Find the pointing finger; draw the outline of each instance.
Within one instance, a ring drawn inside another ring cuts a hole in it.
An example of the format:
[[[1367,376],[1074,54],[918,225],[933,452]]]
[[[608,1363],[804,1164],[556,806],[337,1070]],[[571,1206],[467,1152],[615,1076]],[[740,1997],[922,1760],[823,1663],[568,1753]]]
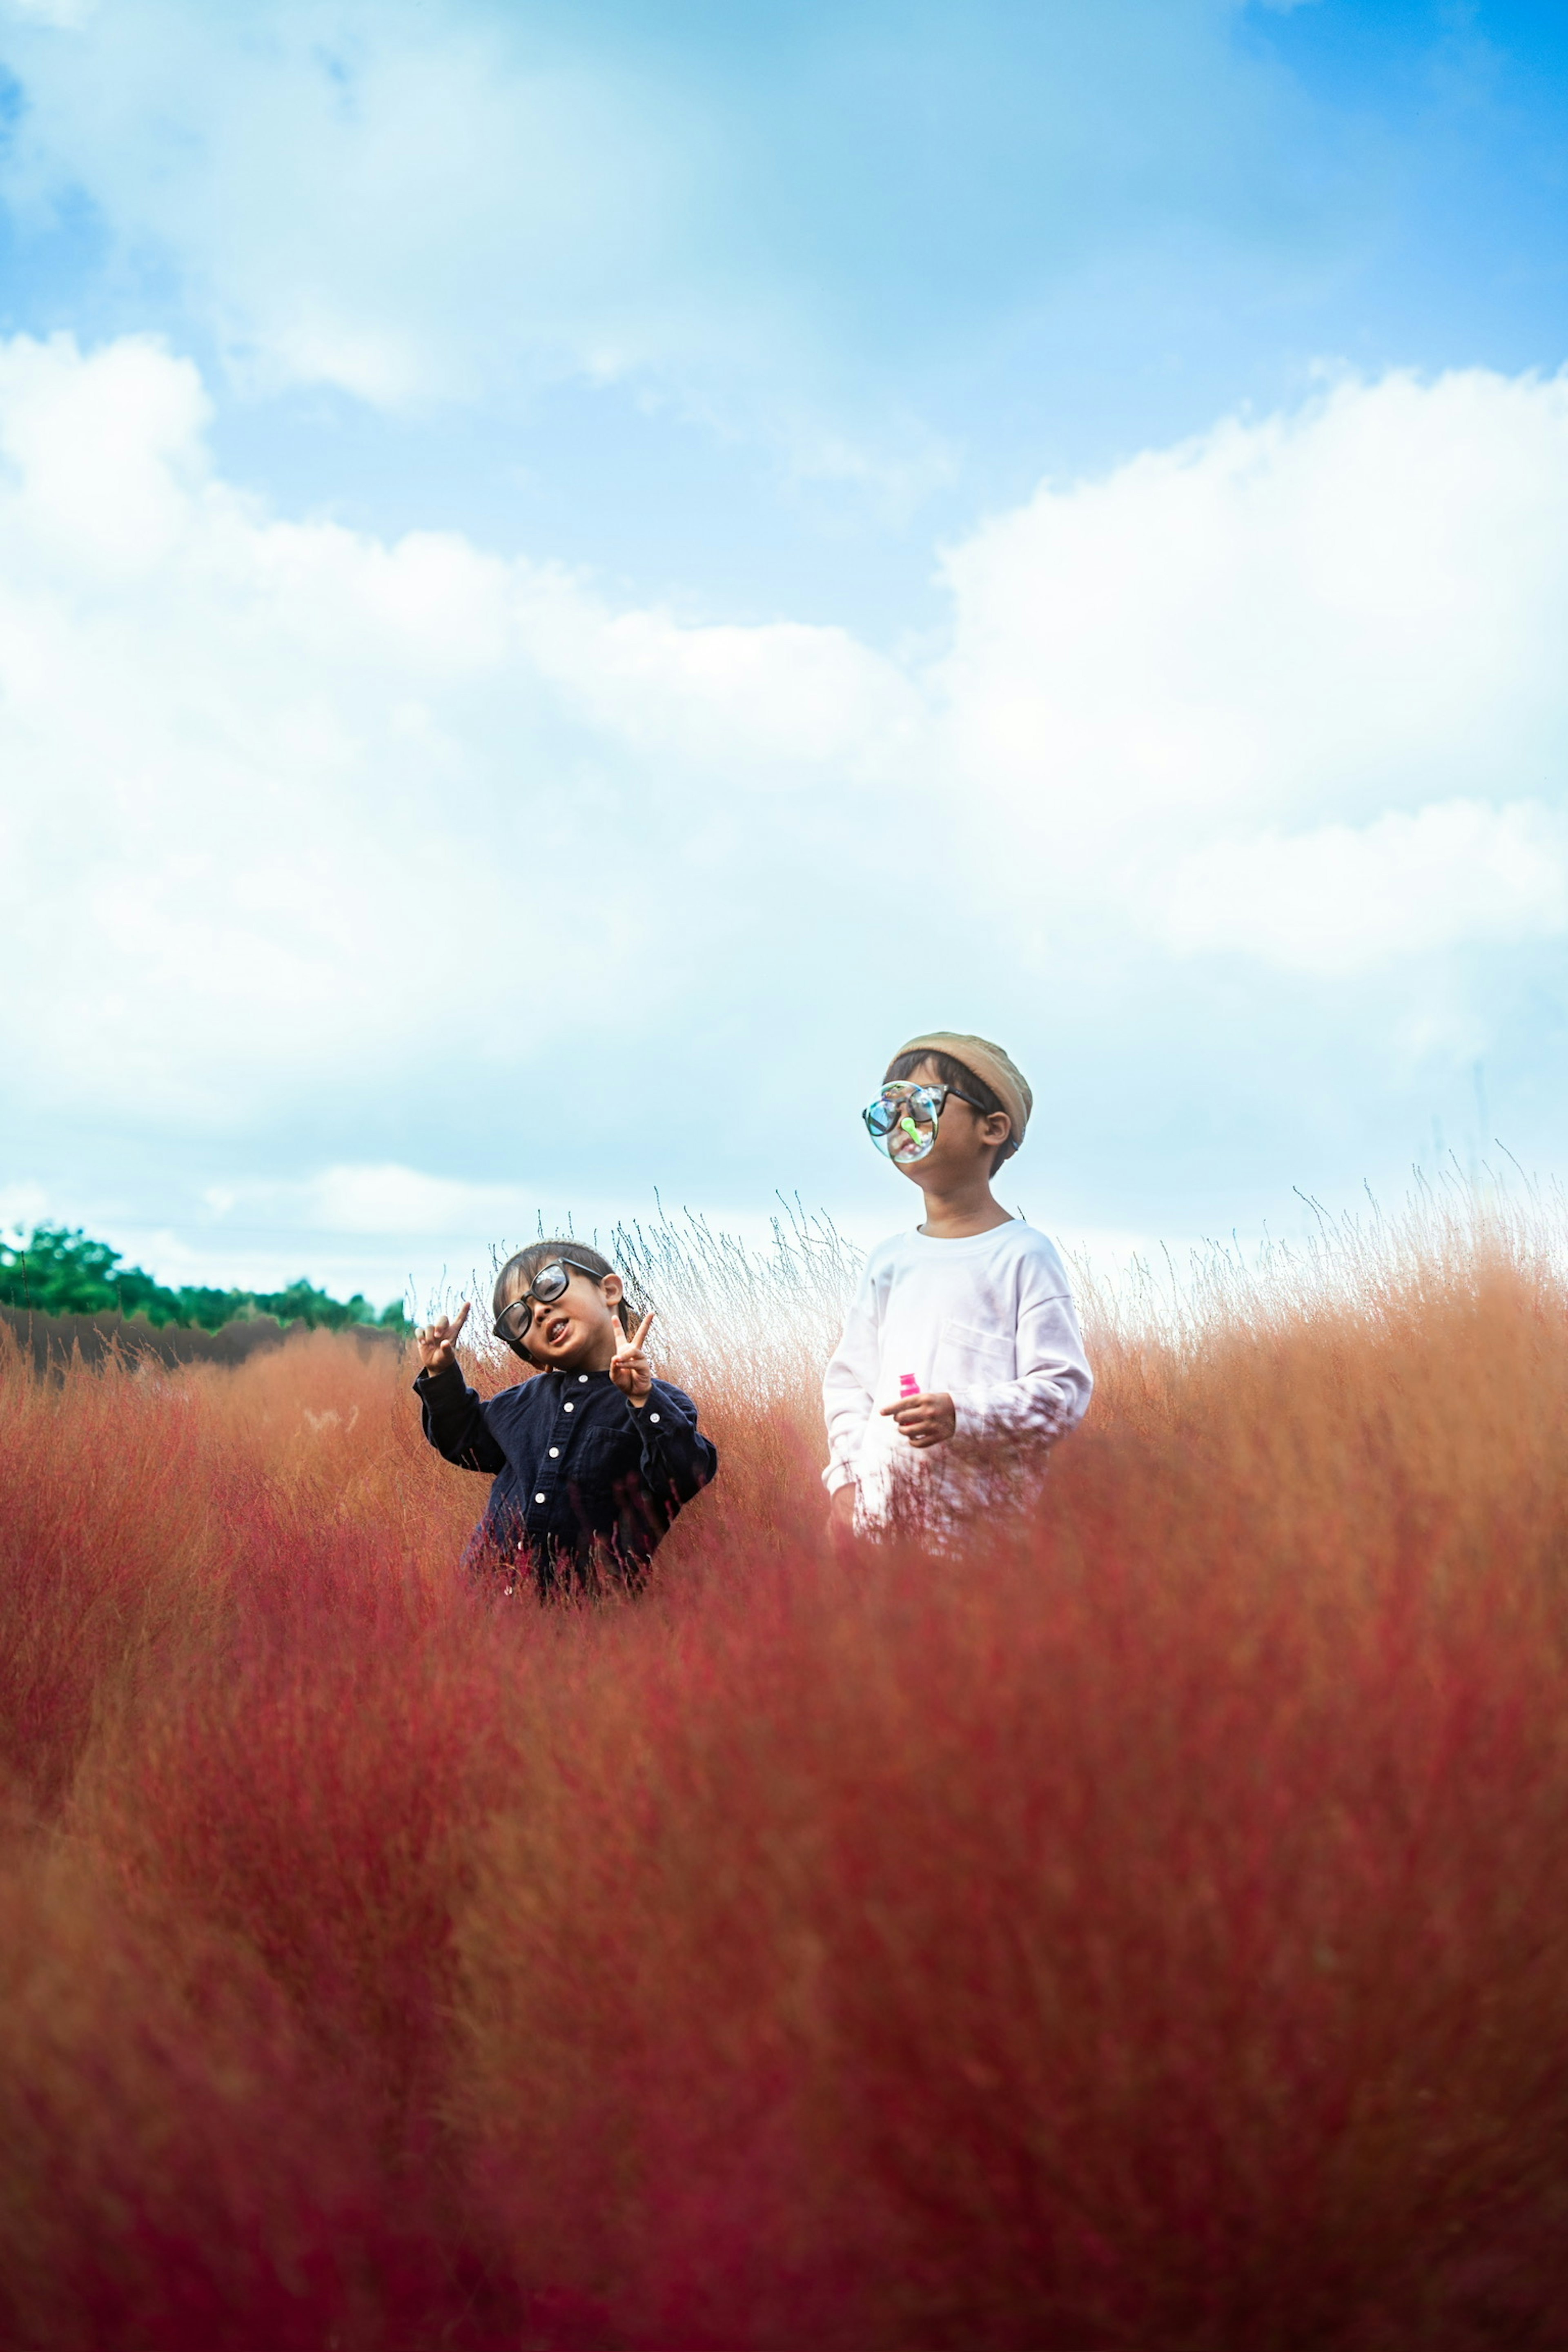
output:
[[[633,1351],[640,1351],[645,1346],[654,1316],[655,1311],[651,1308],[645,1313],[630,1344]]]
[[[455,1341],[470,1312],[470,1302],[464,1302],[455,1320],[450,1322],[446,1335],[449,1341]]]

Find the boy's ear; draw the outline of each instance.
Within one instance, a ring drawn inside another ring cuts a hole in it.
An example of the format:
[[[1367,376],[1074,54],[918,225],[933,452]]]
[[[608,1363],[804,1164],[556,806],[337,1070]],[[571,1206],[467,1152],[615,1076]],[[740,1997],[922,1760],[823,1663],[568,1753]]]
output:
[[[617,1308],[624,1297],[624,1284],[617,1275],[611,1273],[601,1278],[600,1287],[606,1303],[613,1311]]]
[[[999,1146],[1011,1139],[1011,1118],[1005,1111],[999,1111],[984,1115],[980,1123],[979,1131],[982,1139],[988,1146]]]

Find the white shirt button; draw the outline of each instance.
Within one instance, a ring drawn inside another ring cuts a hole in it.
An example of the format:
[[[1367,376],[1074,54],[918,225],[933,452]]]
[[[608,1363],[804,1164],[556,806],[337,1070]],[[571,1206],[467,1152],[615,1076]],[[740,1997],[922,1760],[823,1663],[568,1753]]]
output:
[[[574,1409],[573,1402],[569,1401],[564,1403],[563,1410],[568,1412]]]
[[[549,1457],[552,1459],[558,1458],[560,1449],[555,1446],[552,1446],[549,1450]]]
[[[581,1384],[586,1384],[589,1376],[585,1374],[580,1374],[578,1377]]]
[[[658,1412],[652,1412],[649,1417],[651,1423],[657,1424],[659,1421],[660,1417]]]
[[[536,1504],[542,1505],[545,1502],[546,1498],[545,1495],[542,1492],[535,1494],[534,1500]]]

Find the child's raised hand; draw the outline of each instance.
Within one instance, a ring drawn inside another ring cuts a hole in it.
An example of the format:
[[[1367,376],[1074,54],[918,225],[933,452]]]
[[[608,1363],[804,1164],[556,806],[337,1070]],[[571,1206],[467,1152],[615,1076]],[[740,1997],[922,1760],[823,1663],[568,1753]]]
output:
[[[456,1363],[456,1341],[470,1311],[469,1304],[466,1301],[454,1319],[440,1315],[416,1334],[423,1370],[427,1372],[439,1370]]]
[[[634,1334],[620,1333],[615,1355],[608,1369],[613,1382],[625,1392],[634,1408],[640,1409],[651,1391],[652,1374],[645,1346],[655,1311],[648,1309]]]
[[[950,1393],[926,1391],[881,1408],[882,1417],[892,1417],[904,1437],[916,1446],[924,1448],[951,1440],[955,1435],[956,1415],[953,1401]]]

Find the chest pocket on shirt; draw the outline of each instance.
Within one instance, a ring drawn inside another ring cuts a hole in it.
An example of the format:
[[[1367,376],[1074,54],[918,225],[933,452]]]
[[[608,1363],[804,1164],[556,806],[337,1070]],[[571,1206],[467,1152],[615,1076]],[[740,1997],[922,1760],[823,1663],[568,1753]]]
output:
[[[563,1447],[563,1464],[568,1479],[596,1478],[608,1475],[624,1447],[622,1433],[602,1424],[586,1423],[572,1433],[571,1442]]]
[[[1016,1349],[1012,1337],[991,1330],[983,1330],[952,1318],[943,1322],[938,1336],[933,1387],[945,1390],[1011,1381],[1016,1376]]]

